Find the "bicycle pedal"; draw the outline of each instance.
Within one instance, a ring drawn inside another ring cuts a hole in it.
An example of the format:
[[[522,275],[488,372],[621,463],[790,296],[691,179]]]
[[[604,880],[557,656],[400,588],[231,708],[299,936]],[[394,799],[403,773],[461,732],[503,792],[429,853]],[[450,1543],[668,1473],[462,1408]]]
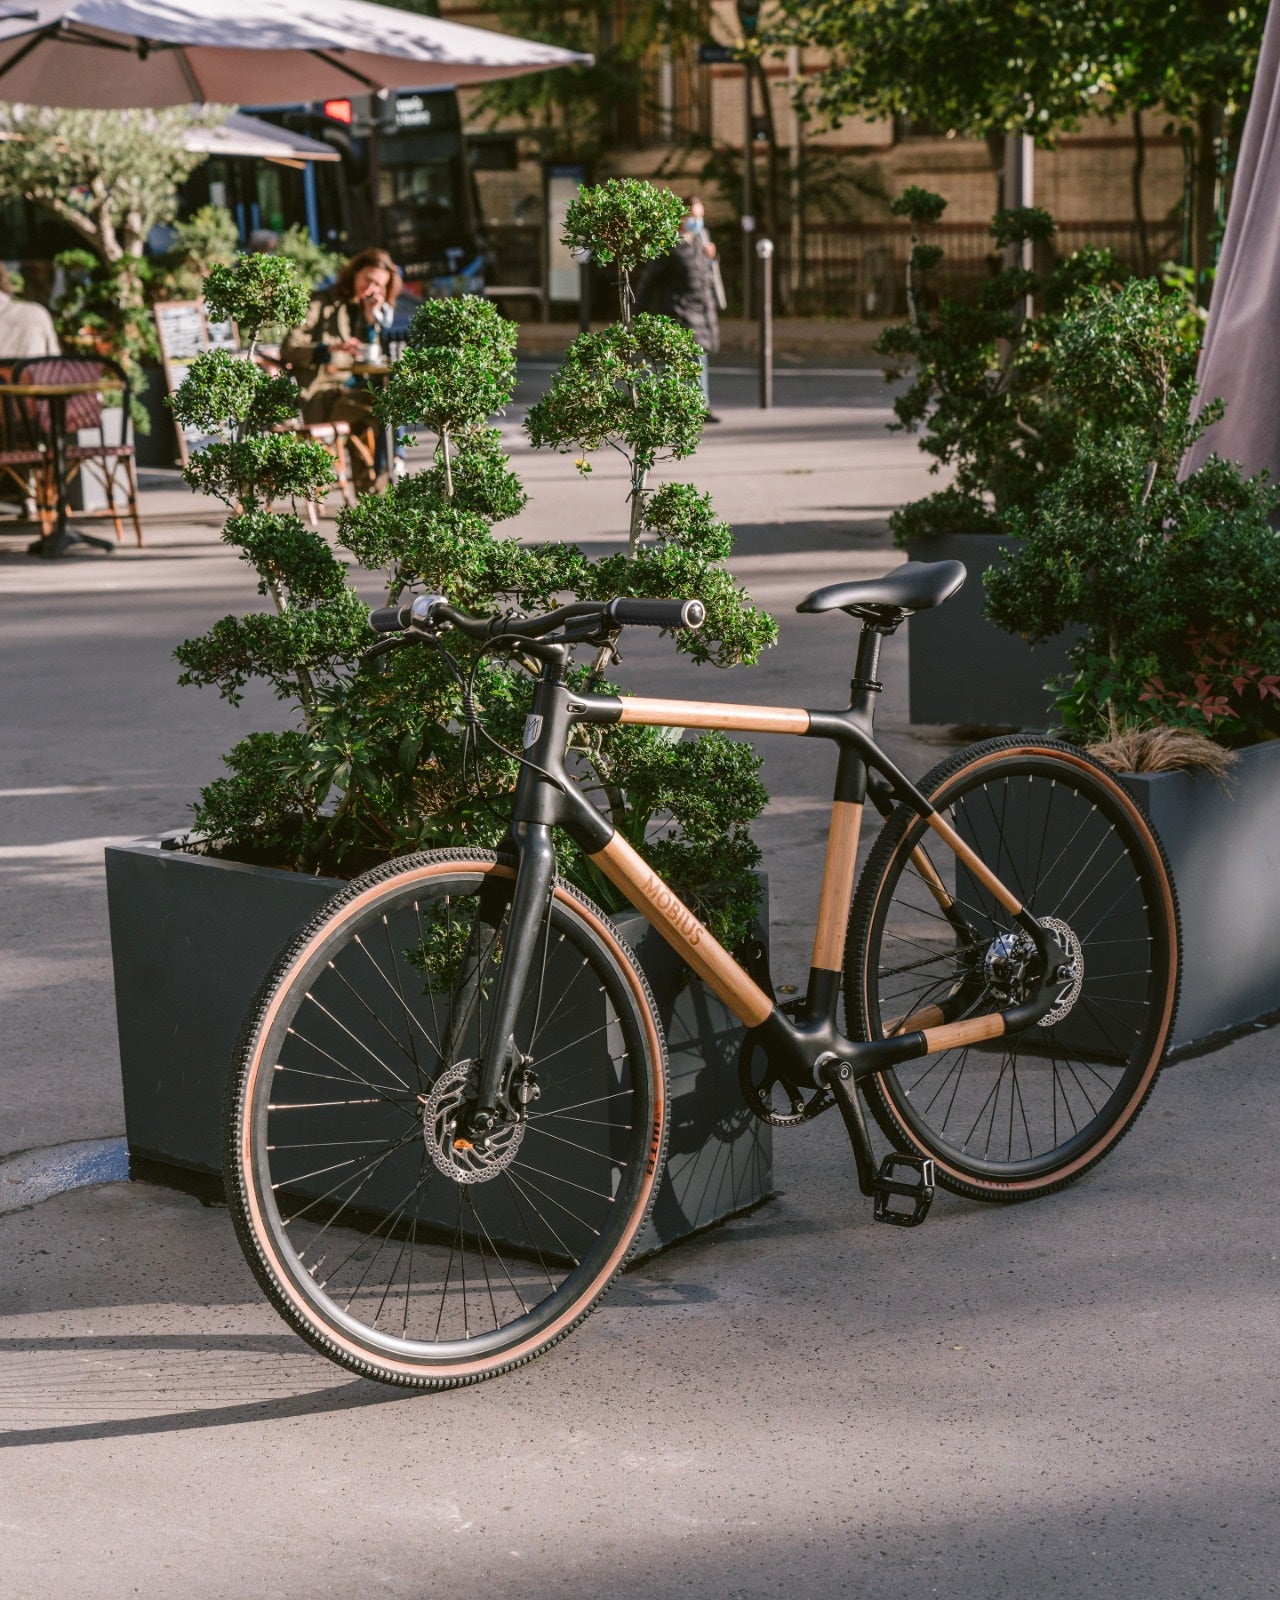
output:
[[[878,1222],[905,1227],[919,1226],[925,1219],[934,1198],[935,1169],[933,1159],[900,1153],[890,1153],[883,1159],[872,1186],[874,1197],[874,1219]],[[911,1209],[893,1209],[890,1204],[895,1198],[912,1202]],[[895,1176],[900,1169],[906,1169],[915,1175],[909,1179]]]

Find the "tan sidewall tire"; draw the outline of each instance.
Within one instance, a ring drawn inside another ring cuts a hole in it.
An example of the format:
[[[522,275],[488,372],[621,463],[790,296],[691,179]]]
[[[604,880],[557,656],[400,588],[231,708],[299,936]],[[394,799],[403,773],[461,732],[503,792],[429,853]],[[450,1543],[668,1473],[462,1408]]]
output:
[[[872,1107],[887,1137],[899,1140],[902,1151],[931,1157],[945,1186],[971,1197],[1008,1201],[1033,1198],[1068,1185],[1103,1158],[1128,1131],[1150,1094],[1169,1043],[1176,1013],[1180,951],[1180,925],[1175,895],[1163,848],[1138,806],[1108,770],[1079,749],[1052,741],[1026,741],[1015,736],[975,747],[972,760],[960,761],[965,752],[941,765],[920,782],[920,791],[941,810],[948,794],[985,766],[1023,757],[1059,761],[1088,773],[1092,780],[1101,781],[1134,828],[1153,865],[1169,944],[1168,958],[1173,977],[1167,988],[1163,1011],[1147,1065],[1122,1111],[1096,1142],[1065,1166],[1037,1179],[989,1181],[956,1167],[914,1135],[898,1112],[886,1073],[878,1075],[868,1084]],[[885,884],[898,881],[891,869],[905,846],[905,834],[879,872],[877,898],[859,924],[859,930],[874,928]],[[864,994],[871,992],[870,941],[861,949],[856,973]],[[856,901],[850,927],[858,921]]]
[[[490,852],[466,851],[406,858],[358,878],[328,904],[281,958],[250,1011],[229,1088],[224,1137],[228,1197],[242,1245],[259,1280],[282,1315],[309,1342],[350,1369],[394,1383],[438,1388],[465,1384],[520,1365],[558,1341],[586,1316],[627,1260],[652,1207],[665,1158],[668,1123],[666,1047],[647,980],[604,913],[570,885],[556,884],[555,898],[560,907],[581,918],[614,960],[642,1019],[652,1106],[651,1130],[641,1190],[632,1210],[632,1222],[587,1285],[554,1321],[518,1345],[495,1355],[428,1368],[366,1347],[324,1321],[281,1262],[271,1230],[266,1221],[252,1157],[252,1107],[272,1030],[294,982],[323,944],[389,890],[432,881],[446,874],[515,875]]]

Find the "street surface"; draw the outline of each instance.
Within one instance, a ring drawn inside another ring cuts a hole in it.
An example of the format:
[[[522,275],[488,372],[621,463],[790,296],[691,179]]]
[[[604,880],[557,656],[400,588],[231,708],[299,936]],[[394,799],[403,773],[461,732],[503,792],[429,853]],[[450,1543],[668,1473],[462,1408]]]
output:
[[[227,610],[257,608],[251,575],[217,540],[219,509],[191,498],[172,473],[145,476],[148,548],[39,565],[0,522],[0,656],[4,677],[0,860],[5,892],[0,1133],[0,1590],[30,1600],[248,1596],[697,1597],[1254,1597],[1279,1593],[1276,1154],[1267,1130],[1280,1124],[1275,1036],[1260,1032],[1166,1071],[1145,1114],[1111,1159],[1075,1187],[1031,1206],[995,1209],[941,1194],[921,1231],[874,1228],[836,1117],[775,1137],[776,1199],[639,1267],[568,1340],[527,1368],[474,1389],[412,1398],[350,1378],[296,1341],[256,1291],[222,1207],[145,1183],[99,1182],[13,1209],[3,1189],[34,1197],[51,1149],[123,1135],[101,847],[175,826],[233,739],[280,716],[269,694],[251,692],[240,711],[174,683],[173,645]],[[814,586],[891,568],[886,515],[929,483],[914,441],[887,433],[888,397],[870,366],[780,372],[775,413],[758,413],[748,367],[713,372],[714,426],[697,458],[661,475],[706,487],[739,535],[733,570],[782,621],[782,641],[757,670],[729,675],[687,665],[662,639],[629,637],[623,681],[649,693],[819,706],[843,699],[855,632],[845,617],[797,618],[793,604]],[[804,978],[834,760],[825,744],[764,741],[771,806],[758,831],[771,873],[775,979]],[[517,526],[526,537],[618,543],[627,520],[621,464],[602,457],[582,482],[567,458],[531,453],[514,428],[507,424],[532,502]],[[881,733],[893,757],[919,775],[953,748],[947,731],[907,724],[904,637],[886,648]],[[551,369],[529,364],[517,399],[527,404]]]

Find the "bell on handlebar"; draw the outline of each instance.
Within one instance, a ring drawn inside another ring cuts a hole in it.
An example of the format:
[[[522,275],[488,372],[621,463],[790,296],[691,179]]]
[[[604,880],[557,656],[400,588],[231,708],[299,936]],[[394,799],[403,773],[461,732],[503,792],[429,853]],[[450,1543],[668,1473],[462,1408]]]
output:
[[[444,596],[436,594],[416,596],[409,609],[412,622],[419,625],[426,625],[430,623],[434,612],[437,607],[448,603]]]

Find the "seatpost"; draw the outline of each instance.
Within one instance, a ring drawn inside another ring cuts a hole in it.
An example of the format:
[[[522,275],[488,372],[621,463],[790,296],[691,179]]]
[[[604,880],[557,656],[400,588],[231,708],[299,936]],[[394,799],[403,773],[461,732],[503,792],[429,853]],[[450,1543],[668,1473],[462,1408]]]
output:
[[[854,675],[850,687],[851,701],[850,708],[865,719],[869,731],[874,713],[874,696],[883,688],[877,677],[879,657],[884,630],[875,623],[865,622],[859,639]]]

